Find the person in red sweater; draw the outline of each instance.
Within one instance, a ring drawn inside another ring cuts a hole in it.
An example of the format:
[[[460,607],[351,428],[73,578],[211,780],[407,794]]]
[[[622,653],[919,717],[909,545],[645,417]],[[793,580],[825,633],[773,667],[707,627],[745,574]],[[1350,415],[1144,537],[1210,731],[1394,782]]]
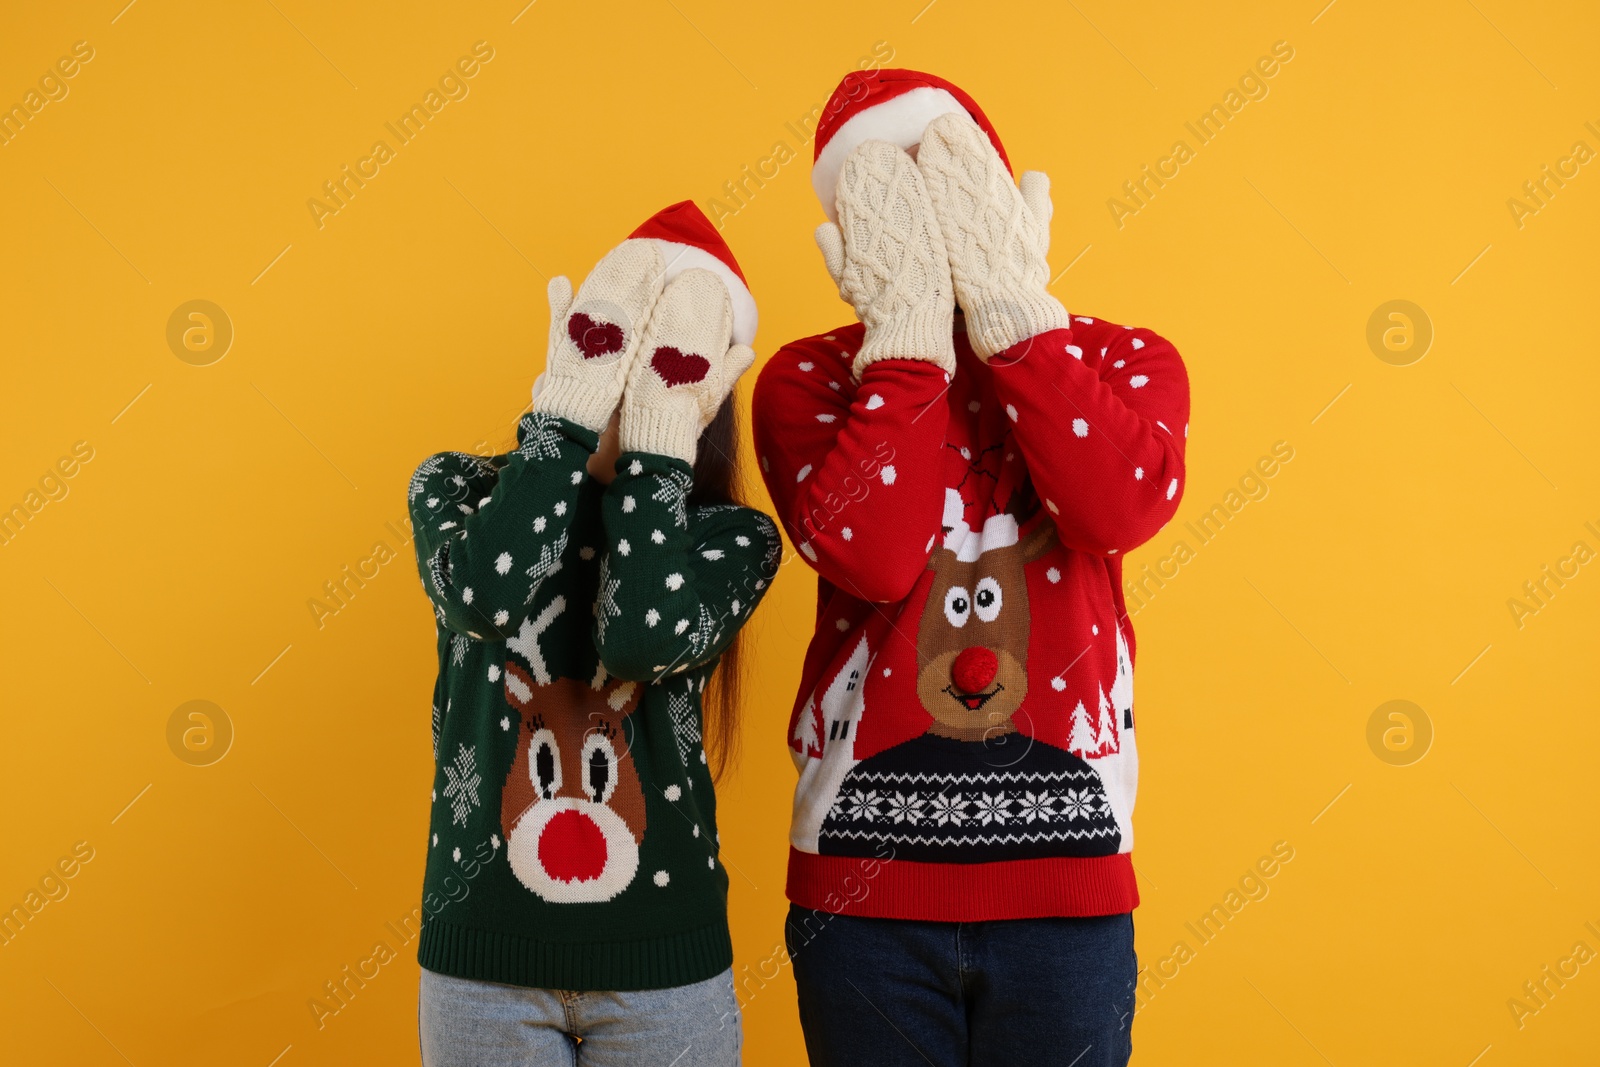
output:
[[[785,345],[762,369],[754,395],[754,436],[762,473],[789,538],[818,575],[816,620],[787,734],[799,773],[791,827],[788,936],[810,1062],[897,1064],[1126,1064],[1136,976],[1131,912],[1139,900],[1130,855],[1138,764],[1131,688],[1135,643],[1121,588],[1121,557],[1171,520],[1182,494],[1190,390],[1175,347],[1152,332],[1068,312],[1050,292],[1048,178],[1028,171],[1015,183],[1000,139],[978,105],[956,85],[916,71],[884,70],[845,77],[819,122],[813,181],[828,219],[815,234],[829,272],[860,322]]]

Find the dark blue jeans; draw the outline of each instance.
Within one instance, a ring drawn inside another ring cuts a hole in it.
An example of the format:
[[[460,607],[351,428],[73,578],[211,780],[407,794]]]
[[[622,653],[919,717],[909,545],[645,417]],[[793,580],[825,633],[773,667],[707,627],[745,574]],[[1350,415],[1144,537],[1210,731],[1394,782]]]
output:
[[[952,923],[850,917],[790,906],[785,936],[798,989],[799,1011],[811,1067],[1017,1067],[1125,1067],[1131,1055],[1131,1029],[1137,973],[1132,915]]]

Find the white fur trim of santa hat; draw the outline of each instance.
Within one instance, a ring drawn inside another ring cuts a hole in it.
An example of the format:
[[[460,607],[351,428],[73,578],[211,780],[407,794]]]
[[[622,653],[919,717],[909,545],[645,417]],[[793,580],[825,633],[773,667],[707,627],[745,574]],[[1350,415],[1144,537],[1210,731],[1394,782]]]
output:
[[[635,240],[649,241],[657,247],[664,265],[664,283],[668,284],[687,269],[703,269],[716,274],[728,291],[732,310],[732,343],[753,345],[758,323],[758,310],[753,297],[742,279],[717,257],[699,247],[658,238],[631,238]]]
[[[902,149],[909,149],[920,142],[927,126],[934,118],[947,113],[965,113],[967,109],[949,91],[933,86],[922,86],[899,94],[857,113],[843,123],[817,153],[811,175],[813,187],[828,219],[837,223],[836,188],[845,158],[859,145],[869,140],[886,141]]]
[[[689,269],[706,269],[717,275],[729,293],[732,310],[732,343],[752,346],[759,322],[756,304],[730,249],[712,223],[692,201],[685,200],[658,211],[629,235],[629,240],[648,240],[656,246],[664,265],[665,283],[669,284],[676,276]]]

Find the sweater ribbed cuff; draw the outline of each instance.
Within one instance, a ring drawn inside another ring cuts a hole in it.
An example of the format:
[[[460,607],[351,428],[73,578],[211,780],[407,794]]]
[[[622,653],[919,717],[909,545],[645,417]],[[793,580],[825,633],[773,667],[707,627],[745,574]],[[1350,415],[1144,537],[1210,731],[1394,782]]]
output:
[[[1070,328],[1071,318],[1065,307],[1053,296],[1042,289],[1034,292],[982,292],[963,304],[967,322],[967,336],[975,354],[985,361],[1027,339],[1057,329]]]
[[[652,407],[624,404],[620,428],[621,452],[641,452],[678,458],[692,465],[695,461],[697,442],[701,432],[698,403],[693,396],[686,395],[681,397],[671,397],[665,406]]]

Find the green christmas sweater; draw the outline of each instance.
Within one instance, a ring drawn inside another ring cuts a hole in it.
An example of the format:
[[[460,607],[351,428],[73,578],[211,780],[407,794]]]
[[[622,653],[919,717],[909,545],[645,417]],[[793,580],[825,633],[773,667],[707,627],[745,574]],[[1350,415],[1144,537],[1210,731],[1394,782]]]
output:
[[[601,990],[664,988],[711,978],[732,964],[726,915],[727,875],[719,859],[713,787],[701,741],[701,695],[721,655],[763,596],[782,555],[777,528],[765,514],[735,505],[692,506],[692,467],[678,458],[624,453],[609,487],[585,472],[598,435],[575,423],[537,412],[522,416],[516,450],[490,459],[461,453],[437,454],[420,465],[408,487],[420,573],[436,614],[439,669],[432,709],[436,769],[424,885],[419,961],[424,968],[456,976],[532,987]]]

